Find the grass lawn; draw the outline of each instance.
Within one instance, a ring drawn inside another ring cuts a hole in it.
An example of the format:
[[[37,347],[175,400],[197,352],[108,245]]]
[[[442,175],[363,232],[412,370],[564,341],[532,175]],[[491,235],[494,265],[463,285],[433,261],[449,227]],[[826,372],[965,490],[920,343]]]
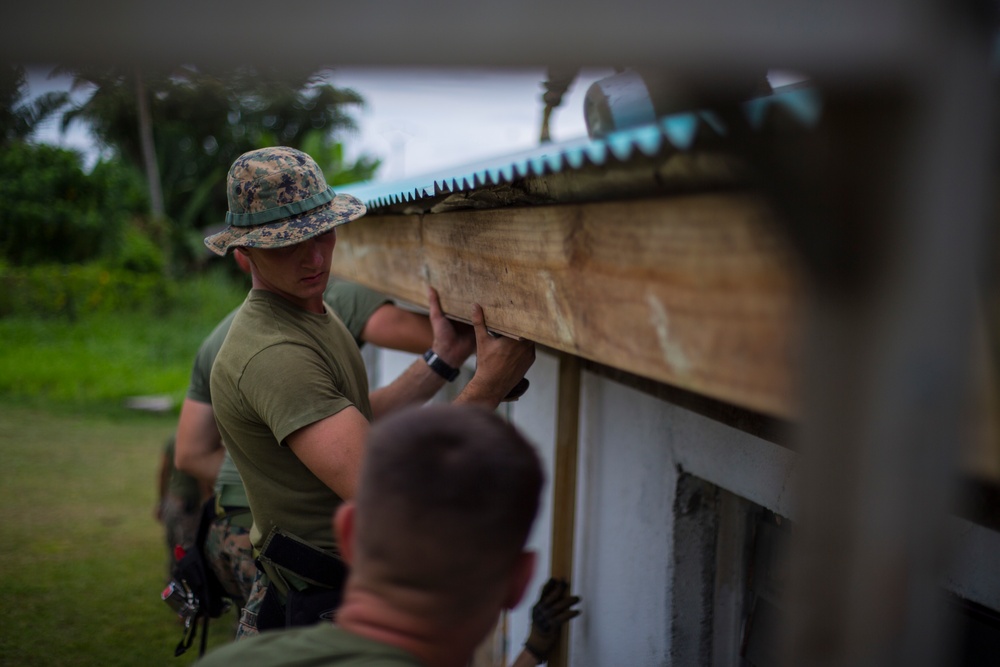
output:
[[[67,406],[103,411],[121,406],[126,397],[157,394],[170,396],[178,405],[187,386],[194,356],[201,342],[227,313],[242,302],[248,288],[216,273],[187,280],[178,290],[181,298],[168,310],[161,310],[154,304],[123,312],[87,314],[73,319],[22,314],[0,318],[0,400],[9,399],[61,408]]]
[[[5,517],[0,524],[0,573],[5,599],[0,611],[0,664],[20,667],[189,665],[197,658],[197,643],[183,657],[175,658],[172,651],[180,638],[180,626],[173,612],[158,598],[164,582],[166,549],[160,524],[153,519],[157,469],[161,448],[176,423],[175,415],[94,415],[41,409],[0,403],[0,503]],[[210,624],[209,649],[227,642],[233,623],[233,610]]]
[[[209,275],[188,280],[181,291],[185,299],[167,312],[150,307],[129,312],[84,316],[72,321],[24,314],[0,318],[0,502],[0,584],[5,597],[0,609],[0,667],[181,666],[195,662],[198,644],[178,659],[172,654],[182,634],[178,618],[159,597],[165,583],[167,551],[161,525],[154,520],[158,468],[163,445],[176,426],[177,414],[199,343],[245,295],[246,287]],[[172,398],[176,409],[163,414],[136,413],[123,407],[128,396],[165,395]],[[229,641],[235,612],[211,622],[209,649]]]

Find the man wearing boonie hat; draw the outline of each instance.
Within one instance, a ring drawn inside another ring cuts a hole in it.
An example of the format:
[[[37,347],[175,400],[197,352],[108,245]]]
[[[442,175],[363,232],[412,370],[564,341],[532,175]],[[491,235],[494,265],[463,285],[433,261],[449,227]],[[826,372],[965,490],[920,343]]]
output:
[[[307,624],[329,617],[338,604],[345,571],[328,521],[335,508],[354,495],[369,422],[406,406],[424,403],[452,378],[474,350],[477,354],[477,372],[455,401],[474,403],[493,409],[522,378],[535,359],[533,343],[489,336],[482,308],[475,304],[471,316],[474,331],[457,327],[443,315],[436,290],[427,288],[434,341],[431,349],[391,384],[369,394],[364,364],[351,335],[323,301],[336,241],[335,227],[363,216],[366,207],[357,199],[329,188],[320,169],[308,155],[285,146],[255,150],[238,157],[228,173],[228,228],[204,240],[208,247],[221,256],[232,250],[243,254],[250,264],[252,288],[235,319],[212,367],[211,386],[215,416],[223,440],[243,478],[254,521],[251,535],[260,568],[249,600],[242,614],[238,639],[271,627]]]
[[[190,381],[180,412],[176,432],[176,468],[214,491],[216,514],[206,529],[202,550],[203,556],[233,603],[242,608],[249,597],[257,570],[250,535],[252,520],[244,486],[234,462],[222,443],[214,415],[210,386],[211,368],[237,312],[237,307],[224,318],[201,344],[192,366]],[[347,327],[359,348],[368,343],[384,348],[419,354],[433,345],[433,337],[429,317],[398,306],[387,296],[353,282],[331,279],[324,293],[324,301]],[[232,256],[242,271],[249,275],[250,266],[242,254],[233,252]],[[194,511],[196,519],[202,513]]]

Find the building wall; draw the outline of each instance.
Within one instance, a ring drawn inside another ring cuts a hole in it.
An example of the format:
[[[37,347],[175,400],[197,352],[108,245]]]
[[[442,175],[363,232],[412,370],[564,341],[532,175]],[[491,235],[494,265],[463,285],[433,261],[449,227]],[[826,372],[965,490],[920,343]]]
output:
[[[699,459],[691,450],[718,448],[700,440],[718,438],[716,423],[606,379],[584,372],[582,392],[573,589],[583,597],[584,613],[573,622],[570,642],[571,662],[575,665],[669,665],[671,649],[672,586],[671,582],[674,498],[680,462]],[[538,568],[525,600],[506,619],[509,658],[516,654],[528,634],[531,604],[549,574],[552,496],[551,489],[554,450],[558,362],[555,357],[540,351],[528,377],[532,385],[523,399],[500,407],[536,445],[548,475],[541,511],[528,545],[538,553]],[[380,386],[392,380],[417,358],[413,355],[380,350],[373,381]],[[447,386],[442,401],[460,388]]]
[[[582,382],[580,455],[575,552],[575,584],[589,607],[600,610],[573,628],[571,653],[574,665],[666,665],[670,650],[671,587],[669,567],[673,535],[672,507],[677,477],[676,460],[669,444],[672,435],[669,417],[656,400],[587,373]]]
[[[721,489],[730,506],[762,508],[794,520],[795,453],[790,450],[603,377],[585,371],[581,382],[580,433],[575,528],[573,591],[582,596],[582,614],[570,624],[570,662],[573,666],[708,664],[707,651],[715,650],[711,665],[738,665],[733,652],[738,648],[745,567],[737,558],[723,559],[719,554],[741,552],[750,532],[738,516],[725,519],[725,511],[711,506],[699,515],[689,506],[694,496],[679,489],[679,479],[690,478],[710,489]],[[503,620],[507,654],[499,663],[508,663],[524,643],[530,624],[530,607],[549,574],[552,515],[552,477],[555,437],[558,358],[540,350],[528,376],[532,386],[519,401],[499,407],[537,447],[548,476],[542,507],[528,545],[538,553],[538,567],[526,599]],[[982,528],[964,530],[961,565],[947,584],[954,591],[995,608],[1000,594],[993,562],[998,534]],[[376,386],[390,381],[418,357],[380,350],[369,356]],[[458,382],[444,389],[436,400],[449,400],[472,375],[473,359]],[[701,578],[712,578],[707,604]]]

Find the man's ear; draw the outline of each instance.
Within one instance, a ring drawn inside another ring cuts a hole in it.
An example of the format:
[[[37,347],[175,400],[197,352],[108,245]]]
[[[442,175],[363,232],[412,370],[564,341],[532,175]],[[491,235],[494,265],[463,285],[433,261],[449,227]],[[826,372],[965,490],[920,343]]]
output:
[[[525,551],[519,555],[509,581],[507,595],[504,601],[504,607],[507,609],[512,609],[517,606],[523,597],[535,571],[537,556],[537,552],[529,552]]]
[[[248,249],[244,247],[238,246],[233,250],[233,257],[237,264],[244,273],[250,273],[250,261]]]
[[[334,515],[333,520],[333,530],[336,537],[339,551],[342,558],[348,565],[352,565],[353,563],[355,528],[354,522],[355,518],[355,506],[353,502],[346,501],[339,506]]]

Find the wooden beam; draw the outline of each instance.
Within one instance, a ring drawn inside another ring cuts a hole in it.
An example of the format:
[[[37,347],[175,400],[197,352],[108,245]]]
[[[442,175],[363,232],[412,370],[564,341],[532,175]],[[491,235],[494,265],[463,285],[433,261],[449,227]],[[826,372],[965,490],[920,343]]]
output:
[[[551,571],[553,576],[571,579],[573,571],[573,551],[575,520],[575,508],[578,456],[580,392],[581,388],[581,364],[579,358],[568,354],[561,354],[559,358],[555,450],[553,477],[553,505]]]
[[[426,306],[426,284],[438,288],[446,313],[467,321],[473,301],[484,305],[489,328],[616,369],[766,415],[797,421],[800,416],[795,383],[802,286],[798,269],[766,205],[757,197],[735,192],[622,201],[465,211],[420,215],[371,215],[339,228],[334,273],[414,304]],[[1000,444],[995,374],[975,386],[974,435],[963,450],[963,470],[977,477],[1000,484]],[[995,367],[978,357],[973,365],[981,371]]]
[[[438,288],[446,313],[467,320],[474,301],[483,305],[490,328],[617,368],[767,414],[790,418],[796,411],[791,369],[796,339],[797,276],[780,232],[771,226],[769,210],[758,197],[737,193],[702,195],[613,202],[466,211],[411,216],[371,215],[339,228],[334,273],[413,303],[426,305],[426,284]]]
[[[579,357],[563,353],[559,359],[555,450],[553,480],[553,498],[550,572],[552,576],[565,579],[570,582],[572,591],[573,572],[579,429],[579,412],[581,381],[581,363]],[[564,667],[568,662],[568,640],[571,623],[562,633],[549,662],[552,667]]]

